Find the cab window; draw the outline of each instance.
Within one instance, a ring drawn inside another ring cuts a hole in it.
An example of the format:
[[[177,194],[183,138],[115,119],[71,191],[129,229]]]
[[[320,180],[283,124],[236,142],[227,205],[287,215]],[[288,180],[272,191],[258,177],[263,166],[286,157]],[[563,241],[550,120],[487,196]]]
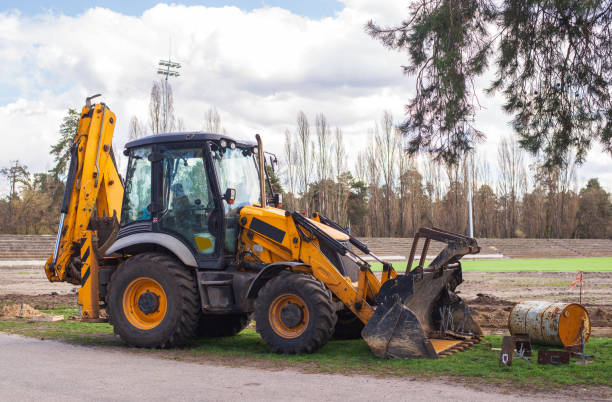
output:
[[[129,159],[126,180],[126,187],[125,189],[121,220],[123,225],[138,221],[151,220],[151,214],[150,208],[151,200],[151,163],[148,158],[151,153],[151,147],[143,147],[132,150]]]

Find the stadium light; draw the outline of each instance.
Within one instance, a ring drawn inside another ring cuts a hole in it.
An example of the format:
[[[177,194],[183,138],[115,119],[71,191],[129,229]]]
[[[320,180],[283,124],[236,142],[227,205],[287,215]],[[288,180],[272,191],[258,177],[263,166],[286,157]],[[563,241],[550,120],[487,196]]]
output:
[[[165,76],[166,85],[164,89],[165,93],[165,103],[164,126],[164,131],[167,133],[168,129],[167,122],[168,124],[169,103],[168,80],[169,77],[179,77],[180,75],[178,71],[181,67],[181,64],[177,62],[173,62],[170,58],[167,60],[160,60],[158,64],[161,68],[158,67],[157,74]]]

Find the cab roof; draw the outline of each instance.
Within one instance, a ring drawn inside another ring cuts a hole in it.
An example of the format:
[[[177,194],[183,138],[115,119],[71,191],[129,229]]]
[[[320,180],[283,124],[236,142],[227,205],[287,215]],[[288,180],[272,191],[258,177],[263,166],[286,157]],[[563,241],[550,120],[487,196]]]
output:
[[[216,141],[225,140],[229,142],[235,142],[237,146],[249,147],[253,147],[257,145],[256,142],[245,140],[237,140],[226,135],[204,132],[191,132],[167,133],[151,135],[136,139],[127,143],[124,147],[127,149],[154,144],[173,143],[180,143],[202,141]]]

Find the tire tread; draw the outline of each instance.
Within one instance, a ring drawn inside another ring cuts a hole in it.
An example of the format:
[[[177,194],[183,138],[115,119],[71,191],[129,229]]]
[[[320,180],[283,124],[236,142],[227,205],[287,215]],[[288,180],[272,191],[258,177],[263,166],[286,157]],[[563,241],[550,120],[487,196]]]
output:
[[[121,265],[126,264],[132,265],[145,263],[156,266],[158,269],[164,266],[175,279],[179,290],[180,303],[179,319],[178,323],[169,336],[162,340],[156,346],[141,345],[135,344],[132,346],[143,347],[170,348],[183,344],[186,340],[194,335],[200,314],[200,303],[198,289],[192,272],[182,264],[174,258],[166,254],[160,253],[148,252],[135,255],[130,258]],[[113,319],[113,308],[112,303],[113,285],[122,268],[120,265],[113,273],[109,282],[106,301],[109,318],[109,322],[113,327],[114,333],[123,339],[121,335],[121,329]]]
[[[255,302],[255,312],[256,328],[263,341],[271,347],[274,352],[289,354],[312,353],[326,344],[333,334],[337,318],[330,291],[318,279],[306,274],[291,273],[285,275],[281,274],[267,282],[260,292]],[[314,326],[306,332],[312,332],[299,343],[289,342],[283,342],[270,326],[267,318],[269,303],[280,293],[292,288],[302,289],[304,294],[308,297],[313,308],[309,313]]]

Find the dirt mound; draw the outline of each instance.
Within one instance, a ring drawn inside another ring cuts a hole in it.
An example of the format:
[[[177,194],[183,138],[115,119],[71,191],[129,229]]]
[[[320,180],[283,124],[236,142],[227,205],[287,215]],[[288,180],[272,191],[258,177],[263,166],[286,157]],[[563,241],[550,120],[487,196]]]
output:
[[[513,306],[517,303],[511,302],[513,301],[504,300],[492,295],[480,293],[478,293],[476,298],[469,300],[467,300],[468,304],[473,305],[485,305],[506,306]]]
[[[0,317],[5,318],[25,318],[42,317],[47,314],[37,310],[28,304],[10,304],[6,305],[0,309]]]
[[[612,306],[599,305],[595,306],[589,305],[585,305],[586,308],[589,314],[589,317],[591,321],[591,325],[595,327],[612,327]]]
[[[509,314],[516,303],[511,301],[505,300],[491,295],[479,293],[476,298],[470,300],[466,300],[467,304],[472,308],[472,313],[479,325],[485,329],[494,330],[507,330]],[[585,304],[584,306],[588,311],[591,321],[591,327],[612,327],[612,306],[608,305],[599,305]]]
[[[0,295],[0,306],[7,304],[16,304],[21,305],[22,302],[29,304],[38,310],[47,310],[61,308],[77,308],[76,297],[74,294],[62,294],[53,293],[49,294],[29,295],[8,294],[6,295]]]

